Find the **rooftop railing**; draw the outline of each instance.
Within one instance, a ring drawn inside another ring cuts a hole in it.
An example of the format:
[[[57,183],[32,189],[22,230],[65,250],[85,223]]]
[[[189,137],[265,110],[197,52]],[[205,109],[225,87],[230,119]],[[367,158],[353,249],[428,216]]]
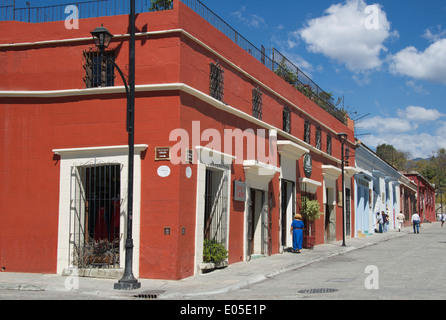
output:
[[[336,107],[331,93],[324,91],[301,70],[275,48],[266,50],[263,46],[260,50],[234,29],[199,0],[179,0],[228,37],[235,43],[306,96],[320,107],[328,112],[341,122],[347,124],[347,114]],[[130,13],[129,0],[101,0],[79,1],[67,4],[39,7],[15,8],[13,0],[9,0],[9,5],[0,6],[0,21],[18,21],[36,23],[65,20],[71,11],[67,8],[71,5],[76,7],[79,19],[96,17],[121,15]],[[168,10],[173,8],[173,0],[135,0],[135,9],[137,13]]]
[[[267,50],[263,47],[260,49],[255,46],[249,41],[241,35],[216,14],[199,0],[180,0],[195,12],[216,28],[223,33],[239,46],[250,54],[263,64],[282,78],[318,105],[344,124],[347,124],[347,117],[346,113],[337,108],[334,104],[334,100],[331,93],[324,91],[301,70],[277,50],[274,48]]]
[[[89,1],[74,1],[71,3],[39,7],[33,7],[29,6],[24,8],[16,8],[14,4],[9,1],[9,5],[0,6],[0,21],[18,21],[34,23],[61,21],[65,20],[71,12],[69,6],[76,6],[79,19],[130,14],[130,0],[91,0]],[[173,9],[173,0],[135,0],[135,12],[138,13]]]

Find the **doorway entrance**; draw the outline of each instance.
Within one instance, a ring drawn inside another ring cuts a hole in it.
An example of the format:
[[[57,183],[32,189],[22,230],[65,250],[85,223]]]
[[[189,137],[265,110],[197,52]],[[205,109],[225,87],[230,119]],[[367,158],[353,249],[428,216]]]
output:
[[[281,243],[282,247],[292,247],[292,240],[289,234],[289,229],[294,217],[296,211],[295,198],[295,183],[291,181],[285,180],[283,179],[281,183]]]
[[[268,206],[265,200],[265,191],[254,189],[251,188],[249,192],[250,199],[249,200],[249,208],[247,218],[247,260],[250,260],[253,255],[264,255],[268,253],[268,241],[269,237],[268,228]]]
[[[227,212],[228,214],[227,205],[228,201],[227,194],[227,180],[225,171],[212,168],[206,168],[206,180],[205,194],[204,217],[204,232],[203,236],[204,240],[211,240],[223,244],[226,248],[227,244]]]
[[[335,241],[336,239],[336,215],[334,201],[334,189],[330,188],[326,188],[326,194],[325,217],[325,243],[330,243]]]
[[[346,231],[346,236],[349,237],[351,236],[351,192],[349,188],[346,188],[345,191],[345,201],[346,227],[345,225]]]

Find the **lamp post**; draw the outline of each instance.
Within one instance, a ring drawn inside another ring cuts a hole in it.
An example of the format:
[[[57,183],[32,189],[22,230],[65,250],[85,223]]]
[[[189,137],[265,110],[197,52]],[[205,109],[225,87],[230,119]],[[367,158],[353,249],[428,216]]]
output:
[[[129,83],[127,84],[126,80],[121,70],[112,59],[108,59],[115,67],[118,71],[124,83],[127,97],[127,126],[129,150],[128,159],[128,173],[127,228],[127,235],[125,245],[125,267],[123,276],[118,282],[114,284],[114,289],[121,290],[131,290],[141,288],[141,283],[134,277],[132,269],[133,261],[133,244],[132,231],[133,209],[133,191],[134,169],[134,121],[135,99],[135,0],[130,0],[130,33],[129,66]],[[113,36],[105,27],[101,26],[91,32],[96,44],[100,51],[103,58],[105,58],[104,52],[110,43]]]
[[[344,204],[345,198],[345,193],[344,168],[345,161],[344,156],[344,146],[348,136],[347,135],[346,133],[339,133],[338,136],[340,140],[341,144],[341,151],[342,181],[342,219],[343,229],[342,227],[343,233],[343,241],[342,246],[346,247],[345,240],[345,202]]]

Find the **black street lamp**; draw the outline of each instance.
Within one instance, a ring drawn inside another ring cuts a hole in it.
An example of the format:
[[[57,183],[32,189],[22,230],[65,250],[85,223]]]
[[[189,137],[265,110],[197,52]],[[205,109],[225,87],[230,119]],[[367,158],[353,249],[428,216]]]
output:
[[[343,229],[342,227],[343,233],[343,241],[342,246],[346,247],[345,240],[345,202],[344,204],[345,198],[345,193],[344,168],[345,163],[344,154],[344,146],[348,136],[347,135],[346,133],[339,133],[338,136],[340,140],[341,144],[341,152],[342,172],[342,219]]]
[[[128,85],[123,73],[112,59],[108,59],[115,67],[118,71],[124,83],[127,96],[127,126],[129,150],[128,159],[128,187],[127,234],[125,246],[125,267],[123,276],[118,282],[114,284],[114,289],[121,290],[131,290],[141,288],[141,283],[134,277],[132,269],[133,261],[133,245],[132,230],[133,208],[133,192],[134,170],[134,122],[135,100],[135,0],[130,0],[130,34],[129,67],[129,81]],[[105,27],[101,26],[91,32],[95,42],[101,53],[102,58],[106,58],[103,51],[108,47],[113,36]]]
[[[98,27],[93,31],[91,33],[95,42],[95,44],[99,49],[101,53],[108,47],[110,43],[113,36],[102,24],[101,27]]]

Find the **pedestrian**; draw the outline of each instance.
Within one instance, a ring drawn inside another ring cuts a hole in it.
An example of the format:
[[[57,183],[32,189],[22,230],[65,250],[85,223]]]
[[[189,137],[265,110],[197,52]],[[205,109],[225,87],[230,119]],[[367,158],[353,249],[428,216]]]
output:
[[[443,225],[446,219],[446,215],[444,212],[442,215],[441,222],[442,220],[441,227],[443,227]]]
[[[302,220],[302,215],[300,214],[296,214],[294,218],[294,221],[292,222],[290,231],[293,237],[293,252],[301,253],[303,238],[303,230],[305,226]]]
[[[381,212],[382,216],[382,220],[383,230],[384,233],[387,232],[387,228],[388,222],[387,216],[384,211]]]
[[[405,217],[401,210],[400,213],[397,215],[398,225],[399,232],[403,231],[402,230],[405,219]]]
[[[389,229],[390,221],[390,212],[388,207],[386,207],[386,233]]]
[[[376,214],[377,223],[379,226],[378,232],[381,233],[383,232],[383,222],[381,214],[378,211]]]
[[[412,216],[411,222],[412,222],[414,233],[417,233],[418,235],[419,231],[420,219],[419,215],[415,212]]]

